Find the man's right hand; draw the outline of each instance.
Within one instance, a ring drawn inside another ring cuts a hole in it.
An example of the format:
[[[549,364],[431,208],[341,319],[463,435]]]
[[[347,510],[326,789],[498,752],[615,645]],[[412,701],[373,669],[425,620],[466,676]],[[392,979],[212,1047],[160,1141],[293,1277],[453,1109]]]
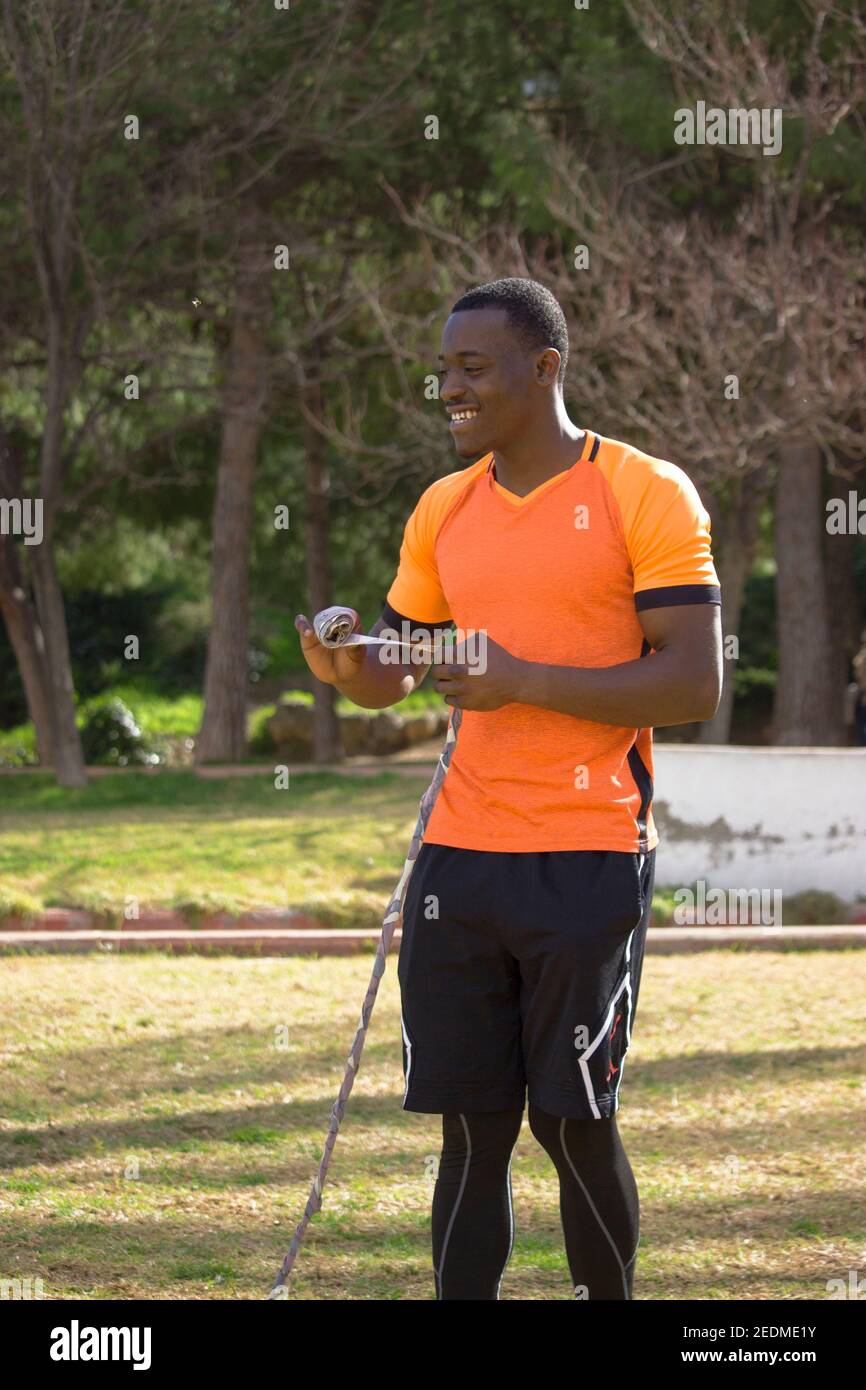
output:
[[[295,617],[295,627],[299,631],[302,651],[308,666],[317,679],[327,684],[336,685],[350,682],[359,675],[363,667],[367,648],[362,644],[332,648],[326,647],[319,641],[311,624],[302,613]]]

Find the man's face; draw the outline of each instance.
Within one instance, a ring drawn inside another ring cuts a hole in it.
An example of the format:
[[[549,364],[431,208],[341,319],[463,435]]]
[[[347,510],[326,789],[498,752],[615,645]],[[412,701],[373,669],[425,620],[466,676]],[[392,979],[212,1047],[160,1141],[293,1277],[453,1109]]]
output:
[[[457,452],[461,459],[476,459],[495,450],[507,454],[509,442],[527,433],[543,402],[544,391],[540,389],[535,369],[540,353],[525,348],[509,323],[505,309],[486,307],[456,312],[448,318],[443,331],[440,356],[440,398],[447,412]]]

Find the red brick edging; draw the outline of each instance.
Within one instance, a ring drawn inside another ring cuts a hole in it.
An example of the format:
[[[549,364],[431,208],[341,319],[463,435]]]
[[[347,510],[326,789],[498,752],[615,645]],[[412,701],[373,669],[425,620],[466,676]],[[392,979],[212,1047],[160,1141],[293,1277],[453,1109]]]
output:
[[[194,927],[180,914],[170,911],[150,911],[113,929],[92,914],[80,910],[48,909],[41,918],[31,921],[7,918],[0,925],[0,953],[165,951],[171,953],[266,955],[348,955],[375,949],[380,929],[331,929],[312,916],[290,910],[264,909],[233,918],[227,914],[204,915]],[[773,950],[866,948],[866,925],[844,926],[649,927],[646,951],[651,954],[677,954],[729,948]],[[394,951],[399,946],[400,932],[394,935]]]
[[[20,916],[9,916],[0,920],[0,940],[9,933],[27,933],[96,932],[108,936],[132,933],[166,932],[177,933],[219,931],[266,931],[279,930],[324,932],[331,929],[320,919],[293,909],[260,909],[235,916],[226,912],[194,915],[168,909],[144,909],[137,919],[107,919],[84,909],[47,908],[39,917],[30,919]]]

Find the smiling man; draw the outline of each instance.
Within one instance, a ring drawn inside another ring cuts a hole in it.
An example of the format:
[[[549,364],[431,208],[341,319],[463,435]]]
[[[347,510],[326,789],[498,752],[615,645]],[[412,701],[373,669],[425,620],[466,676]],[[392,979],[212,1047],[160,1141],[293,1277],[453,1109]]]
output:
[[[652,728],[709,719],[717,707],[721,685],[720,589],[710,553],[709,516],[683,470],[570,421],[562,398],[569,345],[564,314],[552,294],[533,280],[512,278],[474,288],[455,303],[442,334],[440,395],[463,467],[428,486],[406,524],[398,570],[373,634],[407,621],[434,633],[451,623],[486,634],[484,670],[450,662],[432,668],[437,688],[452,707],[457,741],[406,890],[399,964],[406,1110],[442,1114],[443,1146],[431,1213],[436,1298],[495,1300],[514,1241],[510,1161],[528,1095],[530,1128],[557,1167],[564,1243],[576,1298],[631,1299],[639,1232],[638,1192],[616,1123],[623,1069],[635,1019],[658,839],[653,819]],[[325,649],[299,614],[302,648],[313,672],[365,708],[393,704],[422,681],[428,668],[384,664],[378,647]]]

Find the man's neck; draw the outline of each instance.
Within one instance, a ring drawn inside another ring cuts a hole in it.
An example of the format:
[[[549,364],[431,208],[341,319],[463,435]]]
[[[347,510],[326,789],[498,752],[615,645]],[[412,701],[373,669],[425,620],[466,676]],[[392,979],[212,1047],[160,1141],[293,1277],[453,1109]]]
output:
[[[531,435],[510,445],[507,452],[494,451],[494,468],[496,481],[507,490],[519,496],[524,496],[556,475],[570,468],[580,457],[586,433],[569,419],[563,407],[561,412],[544,424],[533,428]]]

